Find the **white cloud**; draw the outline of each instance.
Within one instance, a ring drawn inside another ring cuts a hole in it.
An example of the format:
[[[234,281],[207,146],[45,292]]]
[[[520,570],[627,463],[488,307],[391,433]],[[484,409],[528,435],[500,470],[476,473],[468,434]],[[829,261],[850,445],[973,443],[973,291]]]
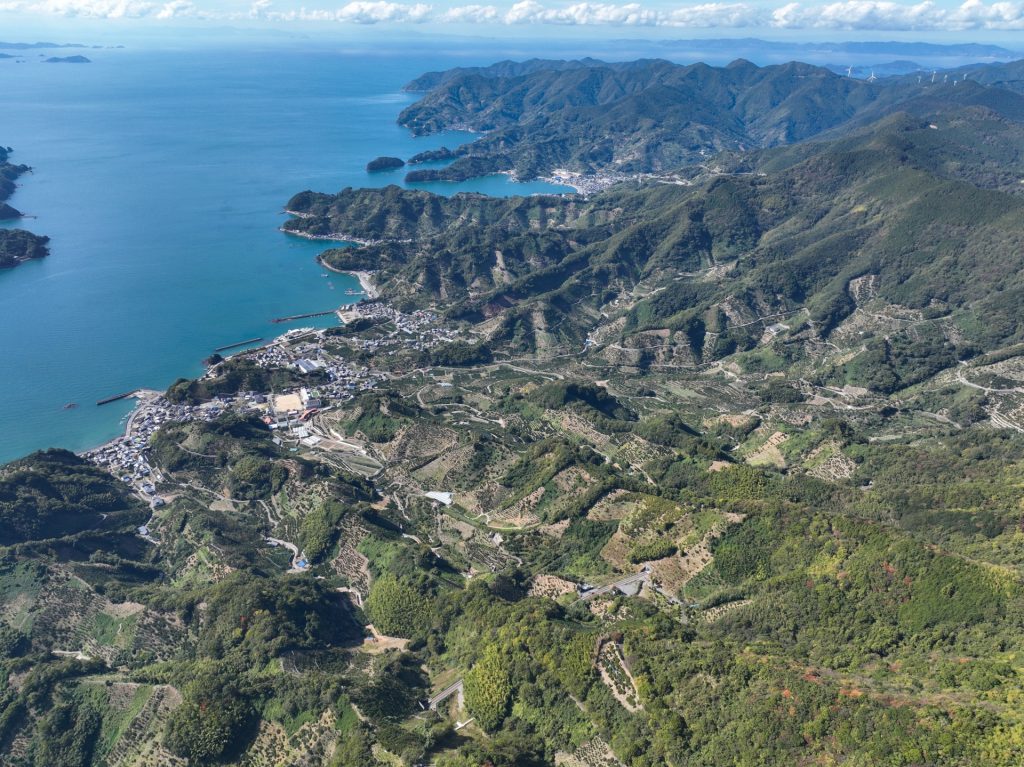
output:
[[[935,27],[941,20],[942,12],[930,1],[909,5],[883,0],[845,0],[821,6],[805,6],[794,2],[775,10],[772,15],[772,25],[781,28],[817,28],[858,30],[873,29],[909,30]]]
[[[248,18],[275,21],[295,21],[334,22],[366,24],[412,22],[417,23],[432,20],[432,6],[423,3],[407,4],[391,2],[384,0],[356,0],[338,8],[317,8],[311,9],[304,7],[297,10],[275,11],[271,0],[253,0],[248,12]]]
[[[335,20],[340,21],[367,24],[386,22],[424,21],[431,12],[431,6],[420,3],[410,5],[399,3],[388,2],[384,0],[357,0],[344,6],[335,13]]]
[[[583,2],[563,7],[551,7],[543,5],[535,0],[519,0],[504,16],[504,23],[509,24],[539,23],[545,24],[637,26],[712,27],[724,26],[729,27],[751,26],[760,21],[760,14],[755,8],[744,3],[709,3],[666,9],[646,8],[638,3],[630,3],[621,5]]]
[[[743,3],[707,3],[699,5],[680,7],[667,13],[664,25],[669,26],[694,27],[733,27],[760,26],[764,20],[761,11]]]
[[[189,0],[170,0],[164,3],[154,2],[147,0],[12,0],[0,3],[0,11],[10,11],[60,16],[70,18],[111,19],[134,19],[150,17],[163,20],[176,18],[193,17],[205,18],[209,16],[201,11]]]
[[[247,12],[237,13],[198,7],[195,2],[212,3],[216,0],[0,0],[0,10],[88,18],[153,18],[161,20],[181,18],[230,19],[245,18],[282,22],[308,21],[356,24],[406,23],[607,26],[622,27],[733,28],[760,28],[870,31],[929,31],[1024,30],[1024,0],[965,0],[960,6],[944,7],[931,0],[900,2],[893,0],[837,0],[818,4],[799,0],[767,7],[759,2],[710,2],[676,5],[580,1],[564,3],[536,0],[521,0],[505,6],[473,4],[436,9],[424,2],[394,2],[390,0],[354,0],[337,7],[274,9],[271,0],[253,0]]]
[[[154,4],[140,0],[41,0],[37,2],[26,2],[22,0],[13,1],[0,4],[0,10],[6,10],[54,15],[69,17],[94,18],[138,18],[149,15],[154,11]]]
[[[967,0],[957,9],[948,15],[947,23],[951,29],[979,29],[1024,30],[1024,2],[996,2],[987,6],[980,0]]]
[[[987,5],[981,0],[967,0],[959,7],[943,8],[928,0],[914,4],[906,4],[885,0],[843,0],[825,5],[805,5],[794,1],[772,11],[771,25],[778,28],[805,29],[915,31],[958,31],[984,29],[1024,29],[1024,2],[997,2]]]
[[[272,4],[271,0],[254,0],[251,5],[248,14],[249,17],[255,19],[265,19],[270,17]]]
[[[578,3],[565,7],[547,7],[534,0],[522,0],[513,5],[503,18],[506,24],[534,23],[580,25],[597,24],[607,24],[627,26],[646,25],[657,25],[660,14],[653,10],[646,10],[636,2],[622,5]]]
[[[490,5],[468,5],[450,8],[438,17],[439,21],[451,23],[490,23],[498,20],[499,14],[497,7]]]
[[[166,3],[156,12],[155,17],[158,19],[169,19],[196,16],[198,12],[194,4],[188,0],[171,0]]]

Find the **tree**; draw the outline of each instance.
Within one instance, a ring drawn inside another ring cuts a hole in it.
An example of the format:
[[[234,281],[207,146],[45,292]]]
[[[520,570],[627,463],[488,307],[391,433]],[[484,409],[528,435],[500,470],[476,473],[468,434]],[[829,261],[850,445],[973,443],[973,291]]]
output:
[[[195,679],[185,690],[185,700],[170,716],[165,743],[172,752],[197,764],[209,764],[224,760],[239,748],[251,731],[255,718],[255,712],[248,697],[226,671],[217,668]]]
[[[488,731],[494,731],[500,727],[508,713],[512,693],[511,682],[506,661],[501,655],[497,647],[492,645],[485,652],[481,660],[475,664],[464,680],[464,689],[466,706],[482,728]]]

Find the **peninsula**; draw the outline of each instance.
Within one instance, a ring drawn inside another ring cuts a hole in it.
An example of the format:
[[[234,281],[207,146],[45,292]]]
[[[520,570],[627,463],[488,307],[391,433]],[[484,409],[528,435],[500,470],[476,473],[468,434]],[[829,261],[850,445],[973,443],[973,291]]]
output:
[[[47,246],[50,238],[43,236],[39,236],[25,230],[0,228],[0,268],[10,268],[26,261],[43,257],[49,254]]]
[[[0,204],[5,203],[14,193],[16,189],[16,182],[19,177],[30,170],[29,166],[12,164],[9,160],[10,155],[14,150],[10,147],[0,146]],[[14,215],[10,212],[18,213],[6,205],[4,209],[7,213],[6,217],[20,217],[20,214]]]

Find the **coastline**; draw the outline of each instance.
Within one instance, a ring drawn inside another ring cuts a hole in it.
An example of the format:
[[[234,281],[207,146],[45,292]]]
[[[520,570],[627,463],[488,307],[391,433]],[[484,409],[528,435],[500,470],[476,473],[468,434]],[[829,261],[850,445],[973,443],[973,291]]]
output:
[[[380,297],[380,292],[372,281],[372,276],[370,272],[364,271],[360,271],[344,270],[333,267],[323,261],[322,257],[318,255],[315,259],[319,265],[331,272],[350,275],[356,277],[359,282],[362,289],[365,293],[367,299],[376,299]]]
[[[132,391],[126,399],[134,400],[134,405],[124,418],[124,432],[91,447],[75,451],[76,455],[87,458],[93,453],[100,451],[132,437],[132,431],[135,419],[150,399],[162,396],[165,392],[144,387]],[[372,280],[372,274],[367,271],[361,271],[341,270],[324,263],[318,254],[316,261],[321,267],[335,273],[353,276],[357,279],[362,289],[365,293],[365,299],[372,300],[380,297],[380,292]],[[271,344],[291,331],[286,332],[264,343],[259,344],[256,348],[261,348]],[[245,353],[251,349],[239,350],[236,354]]]
[[[75,454],[81,457],[88,457],[90,453],[101,450],[130,437],[135,418],[141,410],[143,405],[147,399],[162,396],[165,392],[147,388],[139,388],[131,392],[125,399],[135,400],[132,408],[124,417],[125,426],[124,433],[111,438],[97,445],[83,450],[75,451]]]
[[[281,226],[277,230],[287,235],[295,236],[310,240],[314,240],[350,243],[361,246],[370,246],[391,243],[409,243],[413,240],[383,239],[368,239],[351,236],[339,233],[334,233],[323,235],[313,234],[305,232],[289,230]],[[284,213],[301,219],[310,218],[310,214],[285,209]]]

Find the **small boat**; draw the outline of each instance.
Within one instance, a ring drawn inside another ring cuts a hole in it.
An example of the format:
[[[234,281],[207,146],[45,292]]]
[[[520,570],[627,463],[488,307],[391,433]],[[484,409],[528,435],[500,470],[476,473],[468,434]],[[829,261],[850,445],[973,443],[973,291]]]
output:
[[[64,404],[63,409],[67,410],[74,409],[78,407],[77,403],[71,402]]]

